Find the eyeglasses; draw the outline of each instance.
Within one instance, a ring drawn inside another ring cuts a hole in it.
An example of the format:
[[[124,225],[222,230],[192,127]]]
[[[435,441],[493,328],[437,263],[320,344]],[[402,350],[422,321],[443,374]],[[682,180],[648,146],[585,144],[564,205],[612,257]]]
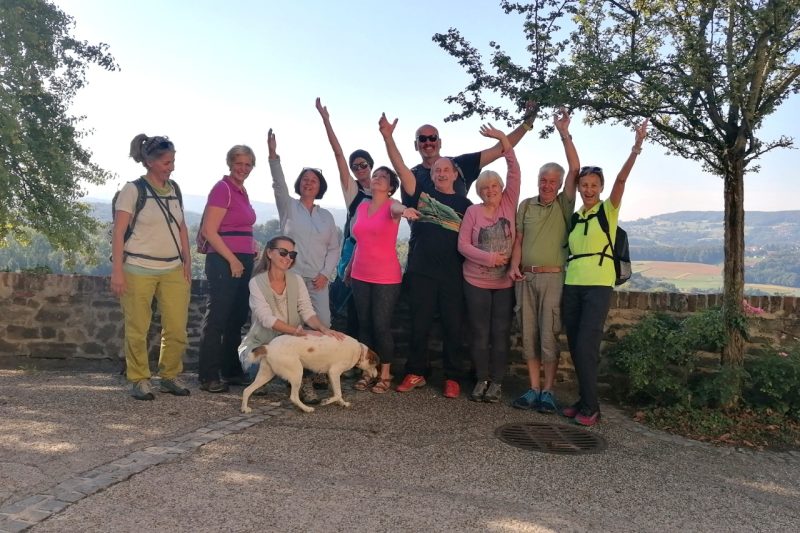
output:
[[[588,174],[594,174],[603,175],[603,171],[601,167],[595,166],[585,166],[580,169],[578,177],[584,176]]]
[[[354,171],[363,170],[369,168],[369,164],[366,162],[356,162],[358,163],[353,163],[350,168]]]
[[[272,250],[276,250],[281,257],[286,257],[288,256],[291,260],[295,260],[299,252],[295,251],[290,251],[284,248],[280,247],[274,247],[270,249]]]
[[[436,142],[439,138],[438,134],[434,134],[432,135],[418,135],[416,140],[420,143],[431,142]]]

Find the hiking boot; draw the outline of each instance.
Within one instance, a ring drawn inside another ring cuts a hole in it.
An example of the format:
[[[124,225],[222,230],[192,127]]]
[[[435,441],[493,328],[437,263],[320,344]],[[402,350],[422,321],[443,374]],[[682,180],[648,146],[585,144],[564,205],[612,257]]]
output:
[[[483,398],[483,401],[489,403],[498,403],[502,397],[501,384],[499,383],[492,382],[489,386]]]
[[[539,397],[539,402],[536,411],[545,414],[551,414],[557,412],[558,409],[554,394],[548,390],[543,390]]]
[[[211,393],[219,393],[228,392],[229,388],[227,384],[218,380],[209,380],[201,383],[199,389]]]
[[[164,393],[168,393],[172,394],[176,396],[189,396],[190,392],[188,388],[177,378],[171,379],[166,379],[162,378],[160,384],[160,392]]]
[[[308,405],[315,405],[321,403],[317,395],[310,377],[302,379],[299,395],[301,402]]]
[[[426,385],[426,381],[424,377],[419,375],[411,374],[406,374],[406,375],[400,385],[397,386],[395,390],[398,392],[406,392],[410,391],[415,388],[419,388]]]
[[[530,388],[524,394],[512,401],[511,406],[518,409],[535,409],[538,407],[540,395],[540,391]]]
[[[460,386],[458,382],[449,378],[444,381],[443,392],[443,397],[452,399],[457,398],[460,394]]]
[[[489,386],[488,381],[479,381],[475,386],[470,395],[469,398],[472,401],[483,401],[486,391]]]
[[[561,415],[567,418],[575,418],[577,414],[579,414],[580,407],[579,406],[579,402],[575,404],[570,406],[564,407],[561,410]]]
[[[152,391],[149,379],[144,379],[131,384],[131,396],[138,400],[142,400],[149,401],[154,400],[155,396]]]
[[[583,412],[578,412],[574,418],[574,422],[579,425],[584,426],[590,427],[595,425],[599,420],[601,415],[599,411],[597,411],[590,415]]]

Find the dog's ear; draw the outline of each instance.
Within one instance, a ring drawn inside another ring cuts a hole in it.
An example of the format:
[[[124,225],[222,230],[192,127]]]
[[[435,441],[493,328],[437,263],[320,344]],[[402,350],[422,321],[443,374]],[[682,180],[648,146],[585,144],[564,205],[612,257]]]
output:
[[[263,345],[256,347],[253,351],[252,351],[256,358],[257,357],[261,357],[266,356],[267,352],[267,347]]]
[[[373,350],[369,349],[367,351],[367,359],[371,366],[372,365],[378,366],[380,364],[380,360],[377,354]]]

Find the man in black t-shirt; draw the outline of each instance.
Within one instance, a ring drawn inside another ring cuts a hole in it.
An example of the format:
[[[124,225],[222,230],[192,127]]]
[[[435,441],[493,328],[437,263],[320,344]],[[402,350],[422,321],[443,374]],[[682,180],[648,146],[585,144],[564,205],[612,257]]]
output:
[[[438,131],[433,125],[425,124],[418,128],[415,135],[414,146],[422,158],[422,162],[411,169],[417,181],[422,183],[423,190],[430,193],[434,189],[431,177],[431,169],[434,163],[442,157],[440,153],[442,141]],[[455,192],[462,196],[466,196],[469,189],[477,178],[482,168],[499,158],[503,152],[499,143],[494,146],[479,152],[464,154],[451,158],[458,167],[460,176],[454,185]],[[516,146],[525,134],[532,129],[533,120],[535,116],[536,106],[531,103],[521,125],[507,135],[512,146]]]

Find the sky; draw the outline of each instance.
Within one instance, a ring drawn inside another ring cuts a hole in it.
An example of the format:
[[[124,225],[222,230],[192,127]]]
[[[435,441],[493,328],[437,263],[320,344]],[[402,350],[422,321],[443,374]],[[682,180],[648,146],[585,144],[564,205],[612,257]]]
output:
[[[321,168],[330,188],[320,204],[344,209],[334,158],[314,101],[321,96],[346,155],[357,148],[368,149],[378,165],[389,163],[377,124],[382,111],[391,119],[400,118],[394,136],[409,168],[421,160],[412,145],[416,127],[429,122],[439,128],[444,154],[452,156],[481,150],[494,144],[478,134],[481,118],[445,123],[443,118],[460,108],[443,100],[464,89],[469,79],[462,67],[430,38],[454,26],[486,55],[489,41],[496,40],[519,62],[526,59],[521,17],[504,14],[496,1],[464,1],[266,0],[59,0],[54,3],[75,19],[74,35],[83,41],[107,43],[121,70],[113,73],[92,66],[88,74],[89,83],[73,101],[72,114],[85,116],[82,127],[92,132],[82,142],[94,153],[94,161],[117,176],[103,186],[86,186],[87,197],[110,199],[121,184],[142,175],[144,169],[127,157],[130,140],[139,133],[170,136],[177,148],[175,178],[185,194],[205,195],[226,172],[225,156],[231,145],[248,144],[256,152],[256,166],[246,183],[251,200],[274,202],[267,160],[266,133],[273,127],[284,170],[290,181],[304,166]],[[647,141],[627,183],[620,219],[629,220],[683,210],[723,210],[722,179],[703,172],[700,163],[665,155],[664,149]],[[745,177],[745,210],[768,211],[798,209],[794,193],[800,160],[797,150],[776,150],[761,157],[759,172]],[[635,133],[621,125],[584,126],[576,115],[570,129],[583,164],[602,166],[613,177],[628,156]],[[537,169],[549,160],[566,164],[559,137],[541,140],[534,130],[515,148],[522,170],[521,199],[535,195]],[[800,96],[795,95],[766,120],[759,136],[765,140],[787,135],[800,141]],[[506,175],[503,158],[487,167]]]

